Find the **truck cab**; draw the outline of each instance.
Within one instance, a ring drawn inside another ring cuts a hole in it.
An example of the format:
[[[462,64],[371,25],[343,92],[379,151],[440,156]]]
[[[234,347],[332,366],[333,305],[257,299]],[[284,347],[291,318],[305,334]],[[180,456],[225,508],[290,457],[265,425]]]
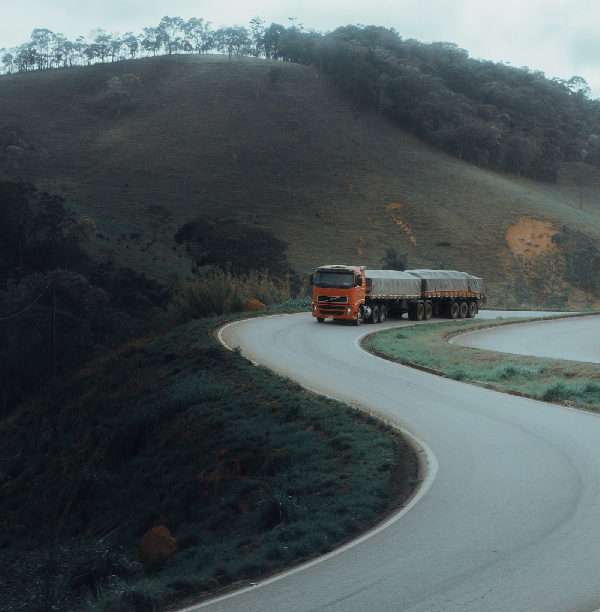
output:
[[[315,274],[310,276],[313,286],[312,315],[319,322],[323,322],[327,318],[357,321],[359,316],[362,311],[361,307],[364,303],[366,289],[365,268],[357,266],[335,265],[327,265],[318,268]]]

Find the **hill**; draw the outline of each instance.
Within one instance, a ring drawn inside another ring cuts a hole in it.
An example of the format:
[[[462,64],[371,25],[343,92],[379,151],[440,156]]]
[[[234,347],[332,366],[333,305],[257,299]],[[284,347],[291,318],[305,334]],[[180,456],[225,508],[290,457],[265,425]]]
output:
[[[67,206],[96,221],[97,231],[89,249],[99,257],[112,257],[160,279],[172,279],[188,272],[191,263],[182,246],[175,246],[170,237],[176,228],[197,217],[228,218],[250,227],[265,229],[288,244],[288,261],[298,274],[305,274],[319,264],[345,261],[379,267],[388,247],[407,255],[409,266],[458,268],[485,277],[493,304],[511,306],[525,304],[563,307],[589,305],[600,295],[596,256],[600,225],[600,199],[596,188],[541,183],[486,171],[431,148],[380,115],[360,110],[322,72],[304,65],[244,57],[228,63],[227,57],[178,55],[0,76],[0,116],[27,146],[34,143],[48,152],[43,165],[44,185],[67,198]],[[161,204],[172,213],[168,238],[141,252],[153,232],[149,208]],[[132,74],[142,82],[120,97],[107,81]],[[27,169],[23,160],[15,160],[3,170],[10,178]],[[278,67],[279,79],[270,72]]]

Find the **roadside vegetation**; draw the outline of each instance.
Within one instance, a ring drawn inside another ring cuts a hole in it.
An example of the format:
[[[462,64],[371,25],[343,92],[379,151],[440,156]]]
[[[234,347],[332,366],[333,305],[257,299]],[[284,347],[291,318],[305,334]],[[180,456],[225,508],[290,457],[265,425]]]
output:
[[[414,364],[434,370],[448,378],[489,387],[506,392],[515,391],[540,400],[587,408],[593,410],[600,410],[600,373],[597,364],[515,355],[469,348],[451,344],[447,341],[454,335],[503,323],[501,318],[492,323],[488,320],[474,321],[455,321],[430,325],[421,325],[381,332],[368,338],[365,345],[368,350],[408,365]],[[511,319],[510,324],[525,320]]]
[[[45,388],[11,413],[0,429],[0,611],[70,609],[129,611],[159,610],[163,604],[185,596],[199,595],[243,579],[253,578],[325,552],[377,521],[398,502],[399,491],[409,492],[416,477],[416,464],[395,431],[364,413],[334,401],[309,394],[299,386],[252,365],[235,351],[226,351],[210,334],[223,319],[207,318],[182,325],[166,335],[135,340],[89,364],[71,379]],[[177,548],[142,566],[141,537],[155,526],[167,527]]]
[[[326,551],[369,526],[395,506],[416,479],[416,463],[394,430],[362,412],[324,398],[314,397],[295,384],[253,366],[236,351],[226,351],[213,336],[214,328],[229,318],[254,316],[258,313],[307,310],[310,300],[285,261],[286,244],[265,231],[223,219],[194,219],[175,238],[192,258],[193,274],[161,284],[109,258],[99,262],[82,248],[95,230],[95,223],[70,211],[62,197],[38,191],[26,183],[0,182],[0,531],[0,612],[41,612],[85,609],[120,612],[147,612],[187,596],[197,597],[240,580],[254,578]],[[152,209],[149,235],[122,235],[132,247],[148,251],[164,232],[165,210]]]

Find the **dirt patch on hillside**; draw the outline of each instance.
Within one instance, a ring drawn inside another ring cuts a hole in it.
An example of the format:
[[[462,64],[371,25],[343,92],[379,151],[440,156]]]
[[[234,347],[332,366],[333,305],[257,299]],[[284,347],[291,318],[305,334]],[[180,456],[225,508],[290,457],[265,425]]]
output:
[[[508,228],[506,235],[506,239],[513,253],[528,258],[537,257],[542,255],[546,255],[558,252],[558,248],[556,244],[552,242],[552,235],[556,234],[559,230],[552,223],[538,220],[523,216],[519,220],[516,224]]]

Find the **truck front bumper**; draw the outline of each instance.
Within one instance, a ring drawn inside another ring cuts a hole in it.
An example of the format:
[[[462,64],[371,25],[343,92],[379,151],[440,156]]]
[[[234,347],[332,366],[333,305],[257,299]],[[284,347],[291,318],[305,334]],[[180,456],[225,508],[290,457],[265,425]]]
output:
[[[356,305],[324,303],[312,303],[312,316],[318,318],[348,319],[347,320],[356,318]]]

